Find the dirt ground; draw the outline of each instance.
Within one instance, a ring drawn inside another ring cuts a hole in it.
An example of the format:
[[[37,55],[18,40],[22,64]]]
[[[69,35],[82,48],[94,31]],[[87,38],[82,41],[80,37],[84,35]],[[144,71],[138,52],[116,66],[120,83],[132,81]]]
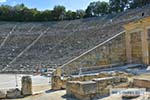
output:
[[[20,99],[10,99],[13,100],[75,100],[77,99],[70,98],[66,98],[65,93],[66,95],[66,91],[65,90],[55,91],[47,90],[49,91],[47,91],[44,93],[37,94],[35,95]]]
[[[10,99],[13,100],[76,100],[78,99],[72,98],[70,98],[65,95],[66,93],[66,91],[64,90],[54,91],[48,90],[50,91],[47,91],[44,93],[39,94],[35,95],[20,99]],[[123,100],[121,95],[114,95],[112,96],[107,97],[100,99],[93,99],[96,100]],[[143,95],[145,96],[140,96],[140,97],[133,99],[129,99],[132,100],[150,100],[150,94],[149,96]]]

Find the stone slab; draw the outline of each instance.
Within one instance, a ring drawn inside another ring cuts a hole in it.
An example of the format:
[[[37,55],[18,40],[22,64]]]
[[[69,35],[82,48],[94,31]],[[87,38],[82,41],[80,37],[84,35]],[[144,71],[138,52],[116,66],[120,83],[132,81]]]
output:
[[[150,89],[150,79],[136,78],[134,78],[133,81],[133,86],[136,87],[143,88]]]

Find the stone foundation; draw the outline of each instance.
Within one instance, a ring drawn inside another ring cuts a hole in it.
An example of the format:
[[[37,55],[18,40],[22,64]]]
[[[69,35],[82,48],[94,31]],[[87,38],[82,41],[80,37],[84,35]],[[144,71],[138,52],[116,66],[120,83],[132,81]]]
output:
[[[67,90],[67,95],[75,97],[80,100],[90,100],[96,97],[107,96],[109,95],[110,91],[110,89],[117,85],[121,83],[123,83],[127,82],[127,79],[118,77],[106,77],[104,78],[96,78],[91,81],[68,81],[66,87],[67,85],[66,92]]]
[[[133,85],[134,87],[143,88],[150,89],[150,79],[146,79],[138,78],[134,78],[133,81]]]
[[[83,82],[77,81],[71,81],[67,82],[67,90],[66,88],[67,92],[67,95],[75,97],[81,100],[90,100],[92,98],[96,95],[96,82],[92,81],[87,81]]]
[[[66,77],[56,76],[52,76],[51,83],[52,81],[52,89],[55,90],[65,89],[66,87],[67,82],[70,81],[82,81],[80,82],[85,81],[89,81],[94,79],[97,78],[111,77],[115,76],[126,77],[130,77],[130,75],[126,73],[121,72],[117,72],[109,73],[105,72],[107,73],[92,74],[88,75],[76,76]],[[119,80],[124,81],[126,80],[122,80],[126,78],[123,78]]]

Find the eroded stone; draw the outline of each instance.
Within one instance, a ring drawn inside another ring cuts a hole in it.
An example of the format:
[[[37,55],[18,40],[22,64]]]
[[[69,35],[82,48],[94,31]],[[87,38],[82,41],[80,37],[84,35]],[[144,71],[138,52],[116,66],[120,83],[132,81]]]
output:
[[[31,95],[32,95],[32,81],[30,76],[26,76],[22,77],[22,88],[21,89],[22,95],[26,96]]]
[[[11,89],[7,91],[7,98],[9,98],[10,99],[24,97],[21,95],[21,91],[17,88],[15,89]]]

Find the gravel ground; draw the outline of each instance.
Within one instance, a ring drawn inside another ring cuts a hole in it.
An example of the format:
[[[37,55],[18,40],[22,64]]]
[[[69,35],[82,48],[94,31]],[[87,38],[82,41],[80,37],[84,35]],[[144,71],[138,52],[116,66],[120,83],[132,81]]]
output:
[[[20,99],[10,99],[13,100],[75,100],[77,99],[69,98],[68,98],[65,96],[66,92],[65,90],[55,91],[48,90],[50,91],[46,91],[46,92],[41,94],[35,95]]]

